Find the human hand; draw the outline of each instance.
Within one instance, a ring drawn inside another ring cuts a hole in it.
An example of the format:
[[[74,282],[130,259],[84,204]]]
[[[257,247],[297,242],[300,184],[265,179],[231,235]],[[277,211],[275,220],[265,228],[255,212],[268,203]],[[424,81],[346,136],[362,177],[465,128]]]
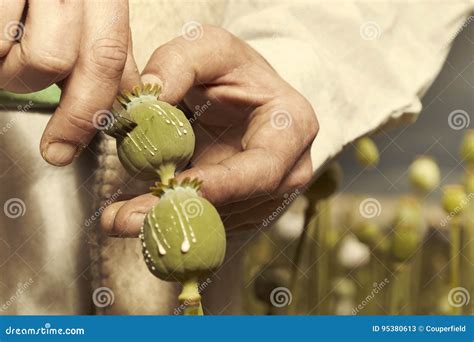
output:
[[[128,0],[90,1],[72,1],[32,0],[28,1],[25,24],[20,22],[26,4],[26,0],[0,0],[2,12],[0,16],[0,34],[4,34],[0,42],[0,89],[21,93],[27,93],[41,90],[59,81],[63,92],[59,105],[49,122],[43,134],[40,145],[41,152],[45,160],[52,164],[59,166],[69,164],[73,159],[85,147],[96,132],[97,124],[93,125],[94,115],[111,107],[115,97],[120,88],[128,89],[139,82],[139,76],[132,54],[129,29]]]
[[[310,147],[318,131],[318,125],[314,111],[306,99],[282,79],[262,57],[248,45],[223,29],[206,26],[200,39],[194,40],[181,36],[163,45],[155,51],[144,70],[142,78],[142,83],[160,83],[164,86],[160,100],[175,104],[184,99],[189,108],[208,108],[196,112],[192,121],[196,137],[196,146],[191,168],[179,174],[176,178],[196,177],[203,181],[202,195],[216,205],[228,230],[258,225],[282,203],[284,194],[303,188],[310,180],[313,174],[310,156]],[[149,193],[126,201],[117,202],[106,208],[101,219],[102,228],[111,235],[137,236],[145,215],[159,199]]]

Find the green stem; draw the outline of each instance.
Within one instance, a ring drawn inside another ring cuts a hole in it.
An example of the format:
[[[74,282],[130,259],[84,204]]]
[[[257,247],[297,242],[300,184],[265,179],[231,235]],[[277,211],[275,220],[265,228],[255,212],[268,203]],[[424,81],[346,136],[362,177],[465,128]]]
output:
[[[420,251],[413,255],[411,259],[411,280],[412,284],[410,294],[410,303],[414,303],[411,307],[418,311],[420,308],[420,301],[424,299],[420,294],[420,289],[422,269],[421,270],[422,256],[422,252],[424,248],[420,248]],[[420,221],[425,222],[426,213],[425,198],[425,194],[415,194],[415,195],[420,206]],[[412,313],[415,314],[415,312]]]
[[[316,259],[313,262],[311,253],[314,249],[309,238],[313,233],[311,232],[318,228],[316,228],[316,204],[314,201],[310,201],[309,206],[305,214],[305,225],[302,234],[298,240],[292,266],[292,272],[290,282],[291,291],[294,295],[294,299],[292,303],[288,308],[287,312],[289,315],[306,314],[309,307],[308,302],[303,294],[308,292],[308,280],[304,277],[300,277],[300,270],[306,270],[308,266],[313,264]]]
[[[176,168],[174,164],[164,164],[160,166],[160,167],[157,171],[160,177],[161,182],[166,185],[168,185],[170,180],[173,179],[175,174]]]
[[[371,257],[369,263],[368,267],[370,271],[369,278],[367,284],[364,284],[364,290],[369,289],[375,284],[378,284],[379,281],[386,278],[384,266],[380,263],[384,255],[381,255],[375,251],[372,253],[377,257]],[[384,303],[383,298],[383,292],[379,292],[368,304],[364,313],[368,315],[379,315],[383,314],[382,308]]]
[[[467,247],[467,266],[465,267],[466,273],[466,280],[468,291],[469,293],[474,294],[474,270],[472,266],[469,266],[474,264],[474,205],[470,205],[469,208],[470,209],[467,215],[467,220],[465,228],[465,235],[464,233],[466,243],[470,243]],[[470,315],[474,315],[474,297],[469,304],[466,314]]]
[[[329,310],[330,310],[329,282],[330,278],[329,261],[329,257],[330,249],[329,251],[328,233],[331,228],[330,198],[319,201],[318,210],[319,208],[318,217],[318,224],[315,237],[313,237],[317,243],[316,248],[318,252],[316,276],[311,279],[316,278],[316,284],[317,293],[315,305],[313,307],[317,306],[317,312],[322,315],[326,315],[330,314]]]
[[[470,265],[474,264],[474,191],[474,173],[467,170],[466,179],[466,193],[468,197],[468,202],[467,209],[465,213],[466,217],[465,218],[464,233],[463,235],[464,245],[467,250],[467,254],[466,267],[464,267],[466,273],[465,276],[466,286],[469,293],[474,294],[474,268]],[[472,298],[466,309],[465,315],[474,315],[474,298]],[[474,167],[472,164],[471,168]]]
[[[201,297],[199,293],[198,286],[198,282],[196,278],[192,278],[183,282],[182,287],[183,285],[182,291],[178,298],[180,303],[184,308],[183,315],[203,315],[203,312],[201,302]]]
[[[451,221],[450,226],[451,250],[450,248],[451,263],[450,261],[451,267],[450,273],[451,277],[451,288],[460,287],[460,260],[461,234],[461,223],[460,217],[454,216]],[[462,308],[452,306],[452,314],[458,315],[462,313]]]
[[[407,262],[403,263],[394,263],[394,275],[393,283],[390,290],[389,299],[389,315],[408,315],[413,314],[410,299],[411,275],[411,264]]]

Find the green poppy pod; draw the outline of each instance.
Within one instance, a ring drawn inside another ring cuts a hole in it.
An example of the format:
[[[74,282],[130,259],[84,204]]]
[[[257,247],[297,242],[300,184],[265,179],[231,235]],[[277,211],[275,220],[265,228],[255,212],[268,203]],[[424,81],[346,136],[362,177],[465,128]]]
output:
[[[168,185],[157,183],[156,187],[152,189],[154,194],[161,199],[146,216],[140,237],[142,242],[144,258],[149,269],[155,276],[166,281],[177,281],[184,283],[192,279],[196,280],[207,277],[217,270],[223,261],[226,248],[226,240],[224,226],[217,211],[211,203],[198,195],[200,181],[186,179],[179,185],[173,178]]]
[[[358,161],[362,166],[371,167],[375,167],[379,162],[379,151],[376,144],[371,138],[367,137],[362,137],[355,142],[356,153],[356,157]]]
[[[140,179],[147,180],[156,179],[158,174],[163,183],[174,177],[174,173],[184,168],[188,163],[193,155],[195,144],[195,138],[193,130],[189,122],[183,112],[177,108],[163,101],[159,101],[160,87],[156,85],[147,84],[143,86],[137,86],[130,92],[123,92],[117,99],[124,109],[122,112],[113,111],[114,117],[113,123],[106,129],[106,133],[116,138],[118,156],[125,169],[132,175]]]
[[[413,189],[417,192],[422,194],[426,194],[436,189],[439,185],[441,176],[439,168],[436,162],[432,157],[426,156],[420,156],[412,163],[409,169],[409,180]]]
[[[452,216],[458,216],[464,211],[466,204],[467,206],[468,200],[466,194],[463,187],[459,185],[448,185],[443,188],[443,192],[442,203],[444,211]]]

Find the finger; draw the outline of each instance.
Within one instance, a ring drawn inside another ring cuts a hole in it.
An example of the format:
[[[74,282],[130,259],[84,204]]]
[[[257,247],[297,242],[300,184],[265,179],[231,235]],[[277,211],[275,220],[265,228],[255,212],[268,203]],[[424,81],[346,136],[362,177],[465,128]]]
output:
[[[283,202],[286,198],[278,198],[273,200],[267,201],[259,205],[244,212],[234,214],[227,216],[223,218],[223,223],[227,230],[232,230],[237,229],[240,227],[248,225],[248,226],[252,225],[256,228],[262,227],[266,226],[265,220],[272,216],[271,220],[272,222],[277,220],[278,218],[284,211]]]
[[[110,109],[118,90],[127,58],[129,34],[128,15],[128,2],[124,0],[109,0],[105,1],[84,1],[83,36],[78,59],[74,68],[65,85],[59,106],[50,120],[43,135],[40,147],[45,160],[54,165],[60,166],[69,164],[73,159],[90,140],[96,132],[96,128],[93,123],[95,114]]]
[[[160,83],[163,89],[160,98],[169,103],[176,104],[182,100],[184,96],[193,85],[209,82],[225,74],[237,66],[240,62],[236,55],[231,49],[233,42],[236,38],[226,31],[208,26],[199,28],[203,30],[202,38],[194,40],[187,39],[184,35],[174,39],[155,50],[142,73],[142,83]]]
[[[28,2],[29,6],[23,34],[20,43],[13,46],[0,65],[0,72],[1,78],[0,87],[15,92],[33,92],[44,88],[66,77],[72,69],[79,53],[79,44],[81,29],[82,6],[81,2],[75,1],[32,0]],[[47,24],[44,23],[47,17]]]
[[[305,102],[295,101],[291,103],[285,103],[285,108],[279,103],[274,105],[270,104],[257,108],[253,114],[253,118],[249,129],[243,137],[243,151],[214,165],[197,165],[179,175],[178,178],[188,177],[192,178],[197,177],[203,181],[202,190],[203,195],[216,205],[219,205],[261,195],[270,195],[276,191],[284,177],[301,156],[304,150],[314,138],[316,131],[308,131],[305,120],[297,121],[300,113],[305,113],[309,116],[313,115],[311,108],[306,106]],[[293,118],[288,119],[292,124],[282,129],[273,123],[273,114],[280,111],[288,115],[296,113]]]
[[[217,207],[218,211],[221,216],[226,216],[239,213],[246,212],[246,211],[274,198],[267,196],[260,196],[258,197],[252,198],[244,200],[237,202],[230,203]]]
[[[117,213],[120,208],[128,202],[126,201],[118,201],[107,206],[103,212],[100,219],[100,225],[102,230],[106,233],[112,235],[114,234],[113,229],[114,225],[114,221]]]
[[[310,148],[308,148],[301,158],[300,158],[291,171],[290,170],[284,179],[275,192],[275,196],[282,196],[295,191],[302,193],[312,179],[314,175],[311,158]]]
[[[12,1],[10,0],[0,0],[0,39],[0,58],[5,56],[10,50],[14,43],[20,39],[22,34],[23,27],[20,22],[22,14],[24,9],[25,1],[23,0]]]
[[[129,90],[141,83],[140,76],[136,63],[133,52],[133,48],[132,35],[129,31],[129,39],[128,46],[127,57],[120,85],[120,91]]]
[[[263,203],[267,202],[270,200],[274,200],[282,196],[288,196],[288,194],[297,192],[297,194],[302,193],[307,185],[311,180],[313,175],[310,151],[309,148],[298,161],[293,168],[287,175],[274,194],[252,198],[249,199],[231,203],[218,207],[219,215],[226,216],[247,212],[249,210],[259,206]]]
[[[138,236],[144,220],[145,216],[158,201],[156,196],[150,194],[146,194],[134,198],[128,201],[115,203],[107,207],[102,214],[101,225],[103,231],[112,236],[133,237]]]

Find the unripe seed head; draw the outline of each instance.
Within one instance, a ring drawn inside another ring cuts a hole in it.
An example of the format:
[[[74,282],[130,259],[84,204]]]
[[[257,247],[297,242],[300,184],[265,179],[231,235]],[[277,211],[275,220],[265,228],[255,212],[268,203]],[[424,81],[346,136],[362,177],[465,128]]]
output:
[[[179,184],[172,180],[169,185],[158,183],[154,193],[160,196],[160,200],[146,216],[141,236],[144,257],[149,270],[162,280],[184,282],[190,279],[197,279],[209,276],[213,272],[222,264],[225,253],[226,243],[224,227],[217,211],[210,202],[198,195],[199,182],[186,180]]]
[[[356,157],[361,165],[371,167],[375,167],[379,162],[379,152],[377,147],[375,143],[371,138],[367,137],[363,137],[356,141],[355,145],[356,149]]]
[[[158,174],[163,182],[173,177],[176,170],[181,170],[187,165],[193,154],[195,145],[195,137],[191,125],[181,110],[167,103],[158,100],[160,90],[158,86],[148,84],[142,87],[135,87],[132,92],[125,92],[117,98],[124,108],[122,115],[114,111],[115,121],[106,132],[116,138],[118,156],[122,164],[129,173],[141,179],[146,180],[156,179]]]
[[[409,169],[409,179],[411,184],[415,191],[423,193],[423,194],[431,192],[439,186],[440,178],[440,171],[438,166],[434,159],[430,157],[426,156],[421,156],[416,159],[411,165]]]
[[[460,155],[463,161],[468,164],[474,164],[474,129],[469,129],[471,130],[467,130],[464,136],[461,146]]]
[[[465,192],[462,186],[458,185],[450,185],[443,188],[443,196],[442,200],[443,208],[446,212],[453,216],[457,216],[461,214],[464,210],[467,201],[467,197]]]
[[[361,242],[373,247],[376,243],[380,241],[382,235],[378,224],[371,220],[363,220],[357,225],[353,231],[355,235],[359,240]]]

